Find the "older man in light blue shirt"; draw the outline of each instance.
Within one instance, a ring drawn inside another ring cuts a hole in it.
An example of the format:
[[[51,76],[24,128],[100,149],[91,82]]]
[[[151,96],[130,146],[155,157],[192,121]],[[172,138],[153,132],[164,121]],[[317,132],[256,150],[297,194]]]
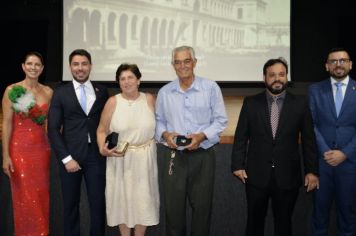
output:
[[[227,120],[223,98],[219,87],[216,82],[198,77],[193,74],[197,62],[193,48],[188,46],[183,46],[174,49],[172,53],[172,64],[179,78],[162,87],[158,94],[156,105],[156,139],[165,146],[162,156],[163,168],[163,192],[165,196],[166,222],[166,236],[186,235],[186,200],[187,198],[192,208],[191,236],[200,235],[204,236],[209,234],[215,167],[215,155],[213,146],[219,142],[220,135],[227,125]]]

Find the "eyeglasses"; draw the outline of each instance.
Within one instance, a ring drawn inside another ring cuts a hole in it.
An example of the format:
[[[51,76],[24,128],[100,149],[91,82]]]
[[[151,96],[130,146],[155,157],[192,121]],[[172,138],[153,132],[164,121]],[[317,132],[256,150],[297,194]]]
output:
[[[339,63],[341,65],[343,65],[349,62],[351,60],[346,58],[342,58],[340,59],[332,59],[328,60],[328,63],[333,65],[337,65]]]
[[[176,65],[176,66],[184,64],[184,65],[188,65],[194,60],[190,59],[186,59],[182,61],[178,60],[174,60],[174,65]]]

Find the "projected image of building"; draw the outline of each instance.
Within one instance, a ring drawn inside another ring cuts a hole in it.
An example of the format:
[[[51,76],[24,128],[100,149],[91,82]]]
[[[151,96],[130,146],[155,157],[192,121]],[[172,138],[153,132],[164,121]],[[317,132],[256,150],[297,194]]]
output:
[[[104,75],[106,70],[113,71],[120,62],[128,61],[139,63],[150,80],[155,80],[162,75],[169,76],[164,72],[157,75],[157,70],[163,66],[167,68],[170,62],[170,53],[173,47],[184,45],[192,45],[196,50],[202,72],[209,77],[219,76],[227,71],[236,74],[236,63],[243,63],[240,58],[247,58],[247,63],[251,66],[260,64],[253,62],[255,58],[267,58],[275,53],[289,60],[290,32],[289,1],[283,0],[74,0],[65,2],[63,15],[64,21],[64,61],[66,61],[69,53],[75,48],[85,48],[95,54],[96,68],[96,73]],[[235,78],[224,75],[223,81],[233,81]],[[209,73],[209,64],[215,65],[214,71]],[[279,13],[276,20],[276,9],[281,10],[283,14]],[[224,64],[218,67],[217,63],[223,60]],[[169,78],[161,78],[160,80],[169,80]],[[256,78],[247,79],[245,80],[256,80]]]

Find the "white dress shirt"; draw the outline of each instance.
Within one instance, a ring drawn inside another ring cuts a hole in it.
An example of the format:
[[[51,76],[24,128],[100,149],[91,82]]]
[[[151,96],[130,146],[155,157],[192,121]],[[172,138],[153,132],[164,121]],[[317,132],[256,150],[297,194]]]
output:
[[[347,87],[349,80],[349,76],[346,77],[346,78],[341,81],[339,81],[335,80],[332,76],[331,79],[331,85],[333,93],[334,100],[335,100],[336,92],[337,86],[336,88],[335,83],[340,82],[342,83],[342,86],[341,86],[343,98],[345,97],[345,95]]]
[[[86,102],[87,100],[86,107],[86,114],[88,115],[95,101],[96,97],[94,89],[92,84],[89,79],[82,85],[84,85],[86,96]],[[74,88],[78,101],[80,101],[80,87],[81,83],[77,82],[78,81],[73,80],[73,84]]]

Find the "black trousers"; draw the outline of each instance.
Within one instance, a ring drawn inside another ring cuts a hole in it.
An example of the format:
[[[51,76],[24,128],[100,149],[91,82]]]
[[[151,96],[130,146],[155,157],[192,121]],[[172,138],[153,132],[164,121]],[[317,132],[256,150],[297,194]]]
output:
[[[73,173],[68,173],[62,163],[59,163],[60,167],[61,187],[62,187],[64,227],[63,225],[64,236],[80,236],[80,221],[79,216],[81,185],[83,177],[84,177],[86,185],[89,205],[90,209],[90,236],[94,236],[105,235],[105,173],[106,163],[105,159],[98,154],[97,149],[93,148],[95,144],[89,145],[88,157],[80,164],[82,169]]]
[[[272,201],[272,208],[274,219],[274,226],[275,236],[292,236],[292,230],[291,219],[295,205],[298,196],[299,188],[287,189],[282,189],[277,186],[275,178],[274,171],[272,171],[271,173],[269,184],[266,188],[259,188],[250,184],[246,184],[247,205],[248,209],[248,216],[246,230],[246,236],[264,236],[264,227],[266,214],[268,209],[269,199]]]
[[[191,236],[208,236],[209,234],[212,203],[214,182],[215,166],[215,155],[214,148],[210,148],[206,150],[202,149],[191,152],[185,152],[177,151],[173,161],[174,165],[172,169],[172,175],[169,174],[169,169],[171,157],[171,149],[164,148],[162,159],[163,166],[161,175],[163,179],[163,190],[165,202],[166,236],[182,236],[186,235],[186,209],[187,199],[192,209]]]

